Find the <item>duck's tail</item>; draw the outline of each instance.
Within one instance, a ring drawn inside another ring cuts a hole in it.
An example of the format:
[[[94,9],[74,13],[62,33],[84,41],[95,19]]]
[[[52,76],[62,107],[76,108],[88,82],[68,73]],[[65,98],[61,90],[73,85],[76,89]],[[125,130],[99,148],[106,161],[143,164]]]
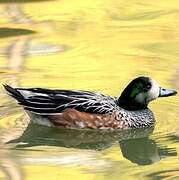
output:
[[[18,89],[12,87],[6,84],[3,84],[3,85],[5,89],[8,93],[8,94],[14,98],[20,103],[22,103],[25,99],[24,98],[18,90]]]

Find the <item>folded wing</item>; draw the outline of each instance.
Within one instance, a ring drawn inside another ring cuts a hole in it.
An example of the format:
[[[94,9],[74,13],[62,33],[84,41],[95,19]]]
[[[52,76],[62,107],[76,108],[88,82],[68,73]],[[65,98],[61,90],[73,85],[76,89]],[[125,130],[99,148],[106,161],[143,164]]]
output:
[[[43,115],[50,114],[59,113],[63,111],[64,109],[69,108],[73,108],[80,111],[85,112],[100,113],[98,114],[112,113],[115,108],[117,107],[115,98],[98,93],[89,92],[87,91],[65,90],[53,90],[38,88],[32,88],[28,89],[22,88],[13,88],[7,85],[4,85],[5,89],[7,90],[9,94],[17,100],[20,105],[23,105],[24,109],[25,109],[32,112]]]

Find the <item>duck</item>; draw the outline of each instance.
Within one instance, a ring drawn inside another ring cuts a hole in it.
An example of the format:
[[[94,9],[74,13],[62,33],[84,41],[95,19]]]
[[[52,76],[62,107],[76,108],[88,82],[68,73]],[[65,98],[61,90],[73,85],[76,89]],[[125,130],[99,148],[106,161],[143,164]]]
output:
[[[112,130],[119,129],[126,129],[145,128],[154,126],[155,120],[153,112],[148,108],[148,104],[159,97],[166,97],[176,95],[178,91],[171,89],[167,89],[163,88],[159,85],[157,81],[149,77],[139,76],[134,79],[125,87],[123,91],[119,97],[114,97],[100,93],[96,92],[85,91],[79,90],[47,89],[41,88],[14,88],[6,84],[3,85],[8,94],[17,100],[18,104],[22,106],[30,118],[32,123],[53,127],[73,128],[86,129],[108,129]]]

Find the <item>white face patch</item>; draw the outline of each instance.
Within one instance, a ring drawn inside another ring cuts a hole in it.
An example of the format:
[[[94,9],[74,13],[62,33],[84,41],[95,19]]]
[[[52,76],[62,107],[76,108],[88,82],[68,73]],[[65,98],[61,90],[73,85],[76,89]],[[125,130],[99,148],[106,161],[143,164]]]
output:
[[[154,80],[151,79],[151,85],[152,83],[151,89],[147,92],[148,96],[147,100],[148,102],[153,100],[159,97],[159,92],[160,88],[158,82]]]

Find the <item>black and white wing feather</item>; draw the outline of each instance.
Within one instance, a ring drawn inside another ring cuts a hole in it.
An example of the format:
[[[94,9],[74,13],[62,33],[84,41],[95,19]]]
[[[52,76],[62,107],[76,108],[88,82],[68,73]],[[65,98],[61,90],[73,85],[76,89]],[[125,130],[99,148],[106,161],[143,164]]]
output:
[[[38,88],[32,88],[28,89],[20,88],[13,88],[7,85],[4,85],[5,89],[7,90],[9,94],[17,100],[20,105],[23,105],[24,109],[35,113],[43,115],[62,112],[64,109],[69,108],[73,108],[83,112],[89,112],[93,113],[106,114],[106,113],[110,114],[118,107],[116,103],[116,99],[112,97],[103,95],[104,94],[90,92],[86,91],[66,90],[53,90]]]

